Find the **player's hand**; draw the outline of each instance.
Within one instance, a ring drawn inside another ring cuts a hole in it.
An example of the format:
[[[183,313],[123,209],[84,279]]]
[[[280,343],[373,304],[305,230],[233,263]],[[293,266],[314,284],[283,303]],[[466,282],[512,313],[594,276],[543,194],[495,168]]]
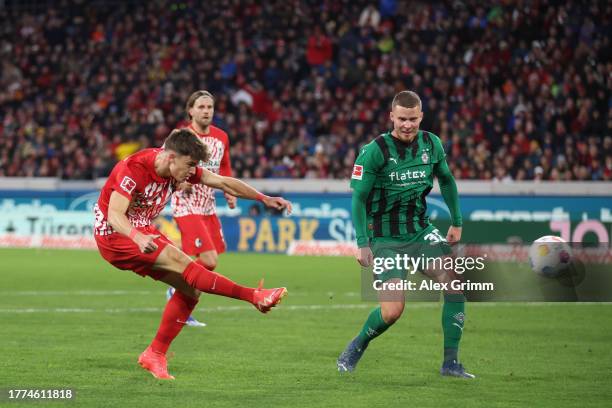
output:
[[[134,241],[138,246],[142,253],[151,253],[157,250],[158,245],[153,241],[161,235],[150,235],[139,233],[134,237]]]
[[[224,193],[224,196],[226,200],[227,204],[230,209],[232,209],[236,208],[237,200],[238,199],[234,196],[230,194],[226,193]]]
[[[462,233],[462,227],[460,227],[450,226],[446,237],[447,242],[452,245],[457,243],[460,241]]]
[[[291,214],[292,208],[292,206],[290,202],[286,200],[281,197],[270,197],[266,196],[262,201],[267,207],[270,207],[278,210],[282,210],[284,209],[286,210],[288,215]]]
[[[178,187],[178,191],[182,191],[184,194],[189,195],[192,193],[193,189],[193,185],[191,183],[185,182],[181,182]]]
[[[357,259],[357,260],[360,265],[364,267],[368,267],[372,265],[373,263],[373,255],[372,251],[370,247],[361,247],[363,248],[358,248]]]

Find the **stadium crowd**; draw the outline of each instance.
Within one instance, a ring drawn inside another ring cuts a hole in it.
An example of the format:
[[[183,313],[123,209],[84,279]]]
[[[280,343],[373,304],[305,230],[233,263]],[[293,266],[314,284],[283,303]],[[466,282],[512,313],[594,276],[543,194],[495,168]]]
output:
[[[140,2],[62,0],[54,6],[37,7],[37,1],[0,7],[0,176],[57,176],[66,179],[87,179],[106,176],[117,160],[142,147],[158,146],[171,129],[185,123],[184,103],[191,92],[204,88],[216,95],[216,124],[229,133],[233,166],[237,177],[348,178],[359,147],[390,127],[388,113],[392,96],[401,89],[414,89],[422,98],[425,115],[421,128],[437,133],[445,145],[451,168],[458,179],[529,180],[612,180],[612,61],[610,55],[612,3],[604,1],[501,1],[485,6],[477,0],[422,2],[343,0],[211,0],[204,3],[195,0]]]

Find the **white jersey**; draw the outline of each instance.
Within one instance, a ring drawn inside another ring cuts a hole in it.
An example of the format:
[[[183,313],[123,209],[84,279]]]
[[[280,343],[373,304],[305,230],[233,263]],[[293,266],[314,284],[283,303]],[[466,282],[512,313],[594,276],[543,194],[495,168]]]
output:
[[[173,195],[171,202],[173,217],[181,217],[189,215],[212,215],[216,213],[216,205],[214,193],[214,189],[201,184],[192,185],[192,191],[188,194],[182,191],[176,191]],[[210,158],[206,163],[200,162],[199,166],[203,167],[212,172],[218,174],[225,176],[231,176],[231,166],[229,160],[229,142],[227,134],[219,128],[211,125],[208,134],[201,134],[196,131],[190,125],[190,129],[195,132],[208,147],[210,154]]]

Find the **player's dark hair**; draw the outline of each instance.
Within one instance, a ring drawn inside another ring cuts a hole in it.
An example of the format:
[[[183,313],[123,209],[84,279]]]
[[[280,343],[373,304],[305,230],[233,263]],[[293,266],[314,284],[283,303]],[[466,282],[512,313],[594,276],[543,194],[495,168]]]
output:
[[[413,108],[417,106],[422,109],[422,103],[420,98],[416,92],[410,91],[402,91],[396,94],[392,102],[392,110],[395,106],[399,106],[407,108]]]
[[[191,115],[189,114],[189,110],[193,107],[197,99],[203,96],[205,96],[211,98],[213,102],[213,104],[215,103],[215,99],[211,93],[205,90],[198,90],[191,94],[187,101],[186,106],[186,111],[187,115],[190,120],[192,119]]]
[[[207,146],[191,131],[187,129],[174,129],[166,139],[164,143],[164,150],[171,150],[179,154],[179,155],[188,156],[197,161],[208,161],[209,157],[209,151]]]

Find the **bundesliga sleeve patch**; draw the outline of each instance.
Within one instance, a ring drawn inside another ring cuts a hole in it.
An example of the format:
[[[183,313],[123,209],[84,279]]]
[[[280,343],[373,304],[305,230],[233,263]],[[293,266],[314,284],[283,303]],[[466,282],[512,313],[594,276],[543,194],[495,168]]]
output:
[[[134,180],[127,176],[125,176],[121,182],[120,185],[121,188],[128,193],[131,194],[136,186],[136,182]]]
[[[351,178],[353,179],[362,180],[363,172],[363,166],[361,165],[357,165],[355,164],[353,168],[352,174]]]

